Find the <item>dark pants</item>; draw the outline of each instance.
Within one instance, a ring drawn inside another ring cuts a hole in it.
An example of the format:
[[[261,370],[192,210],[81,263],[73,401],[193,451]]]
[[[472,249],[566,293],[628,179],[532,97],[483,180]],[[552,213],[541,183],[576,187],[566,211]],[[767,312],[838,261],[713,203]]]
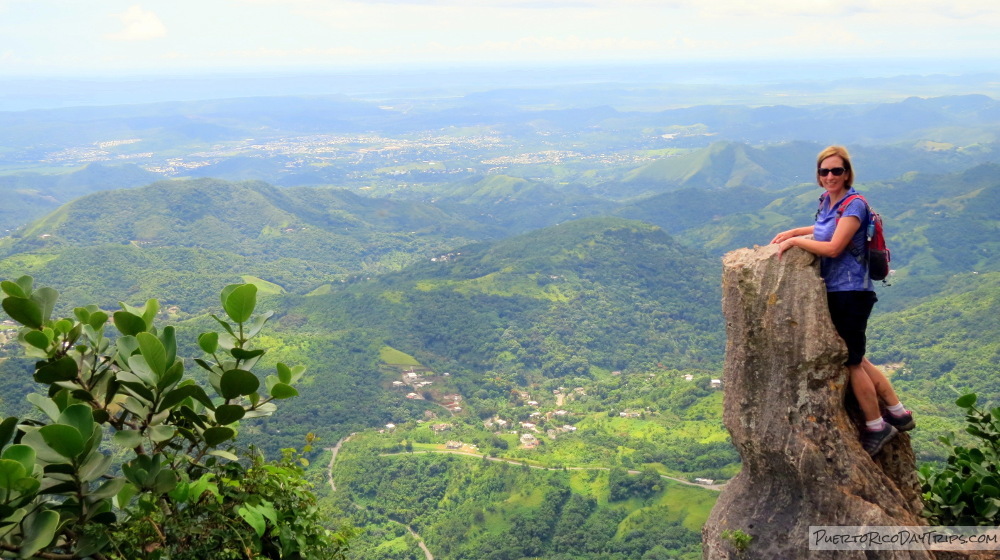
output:
[[[848,358],[844,365],[859,365],[866,354],[866,331],[868,319],[877,300],[876,294],[871,291],[841,291],[839,292],[828,292],[828,305],[832,321],[838,333],[845,342],[848,350]]]

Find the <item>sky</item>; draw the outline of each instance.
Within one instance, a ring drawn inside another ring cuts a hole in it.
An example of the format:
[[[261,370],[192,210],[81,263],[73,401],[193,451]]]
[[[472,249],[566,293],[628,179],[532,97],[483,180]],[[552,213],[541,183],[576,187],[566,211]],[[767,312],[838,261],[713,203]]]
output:
[[[879,59],[898,59],[939,65],[961,60],[1000,68],[1000,2],[989,0],[296,0],[0,0],[0,76],[120,75],[125,74],[164,75],[193,72],[276,70],[326,70],[374,66],[405,67],[493,64],[669,63],[709,61],[830,60],[864,62]]]

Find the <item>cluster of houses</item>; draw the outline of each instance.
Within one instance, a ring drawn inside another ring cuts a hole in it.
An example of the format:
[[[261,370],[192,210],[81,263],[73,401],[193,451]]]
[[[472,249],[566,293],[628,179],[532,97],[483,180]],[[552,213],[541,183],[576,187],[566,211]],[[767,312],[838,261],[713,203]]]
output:
[[[401,380],[394,380],[391,385],[396,389],[409,388],[414,389],[405,396],[409,399],[418,399],[423,400],[424,396],[417,391],[433,385],[433,381],[429,380],[411,368],[410,370],[403,373]],[[454,394],[443,395],[443,400],[442,405],[449,409],[453,414],[462,410],[460,403],[462,399],[460,395]],[[447,377],[451,375],[447,372],[440,375]]]
[[[461,252],[452,252],[435,257],[431,258],[431,262],[446,262],[452,260],[456,258],[462,254]]]
[[[514,423],[499,417],[494,417],[483,422],[485,428],[500,431],[508,430],[511,434],[520,434],[519,440],[521,445],[526,448],[535,448],[539,443],[537,434],[541,434],[541,430],[538,425],[538,421],[547,421],[567,416],[570,412],[560,409],[543,413],[536,411],[531,413],[529,420],[516,423],[520,430],[516,429]],[[546,429],[545,434],[551,439],[556,439],[559,434],[577,431],[577,427],[569,424],[565,424],[560,427]],[[532,406],[538,406],[537,402],[528,400],[527,405]]]
[[[721,379],[714,378],[710,380],[710,388],[721,388],[722,384]],[[686,381],[690,382],[694,380],[694,376],[691,374],[684,375],[685,382]]]
[[[543,434],[537,423],[548,422],[569,415],[568,410],[559,409],[542,412],[537,410],[530,412],[528,420],[515,424],[498,416],[483,422],[485,428],[519,435],[519,442],[522,447],[530,449],[540,445],[539,437]],[[424,399],[425,397],[417,391],[433,384],[433,381],[427,379],[413,368],[402,373],[402,379],[391,382],[394,388],[409,388],[413,389],[406,396],[411,399]],[[458,394],[446,394],[441,397],[440,404],[453,413],[461,412],[462,397]],[[552,391],[559,407],[567,397],[586,396],[585,390],[579,387],[568,391],[563,386]],[[560,434],[576,432],[577,427],[567,423],[559,427],[551,427],[545,430],[545,435],[551,439],[556,439]],[[516,397],[529,407],[540,407],[540,403],[532,398],[527,391],[516,391]],[[621,418],[637,418],[643,415],[641,411],[627,409],[618,413]],[[430,426],[437,434],[452,429],[452,424],[444,423],[437,423]],[[720,379],[710,379],[710,388],[721,388],[722,383]],[[457,449],[464,445],[460,442],[449,441],[448,446],[454,444],[458,447],[447,447]],[[694,380],[694,375],[686,374],[683,379],[690,382]],[[386,424],[386,430],[391,431],[395,426]],[[711,484],[711,481],[705,481],[701,484]]]
[[[0,321],[0,332],[0,349],[9,346],[14,347],[16,344],[18,332],[17,326],[15,322],[11,320]]]

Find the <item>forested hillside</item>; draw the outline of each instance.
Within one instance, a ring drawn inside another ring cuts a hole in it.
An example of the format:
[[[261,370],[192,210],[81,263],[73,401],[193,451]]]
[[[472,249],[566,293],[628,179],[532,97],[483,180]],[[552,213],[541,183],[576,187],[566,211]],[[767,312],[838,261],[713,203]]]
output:
[[[724,327],[720,311],[720,257],[731,249],[769,242],[775,232],[811,222],[820,190],[813,179],[817,121],[842,132],[852,144],[859,188],[884,217],[895,269],[872,318],[870,357],[889,371],[905,402],[919,417],[914,446],[921,461],[945,458],[937,436],[963,427],[952,401],[969,391],[995,406],[997,399],[1000,184],[994,153],[998,119],[995,100],[972,96],[835,107],[706,107],[636,112],[608,107],[541,109],[522,106],[532,95],[510,92],[473,95],[407,111],[387,105],[317,99],[293,112],[276,100],[191,103],[183,119],[175,105],[87,111],[66,120],[65,148],[121,133],[137,141],[100,147],[110,155],[130,156],[170,148],[173,159],[140,167],[100,165],[29,174],[13,169],[0,176],[3,226],[19,226],[0,240],[0,279],[29,275],[60,290],[59,313],[93,302],[108,310],[159,298],[162,318],[178,325],[178,353],[194,356],[222,286],[242,281],[257,285],[262,307],[277,312],[259,338],[269,349],[262,363],[295,362],[308,367],[296,398],[267,420],[244,421],[240,435],[271,453],[318,435],[310,476],[324,480],[329,449],[351,433],[333,467],[327,504],[369,531],[356,542],[355,558],[421,558],[412,529],[439,558],[651,559],[699,557],[698,530],[714,500],[714,483],[734,476],[740,461],[721,422]],[[13,325],[0,325],[0,413],[30,414],[31,363],[20,354]],[[3,138],[34,138],[27,115],[0,115],[11,125]],[[41,115],[57,122],[65,112]]]

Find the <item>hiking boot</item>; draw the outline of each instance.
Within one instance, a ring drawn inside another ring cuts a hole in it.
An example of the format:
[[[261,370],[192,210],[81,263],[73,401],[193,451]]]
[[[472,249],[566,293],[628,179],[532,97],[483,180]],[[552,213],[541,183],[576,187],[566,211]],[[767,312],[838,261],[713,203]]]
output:
[[[890,424],[900,432],[910,431],[915,428],[915,423],[911,411],[907,410],[902,416],[898,417],[895,416],[891,413],[887,412],[883,417],[884,421]]]
[[[878,431],[874,431],[864,430],[861,438],[863,447],[868,454],[873,457],[880,451],[885,444],[899,433],[895,427],[890,424],[886,423],[883,429]]]

